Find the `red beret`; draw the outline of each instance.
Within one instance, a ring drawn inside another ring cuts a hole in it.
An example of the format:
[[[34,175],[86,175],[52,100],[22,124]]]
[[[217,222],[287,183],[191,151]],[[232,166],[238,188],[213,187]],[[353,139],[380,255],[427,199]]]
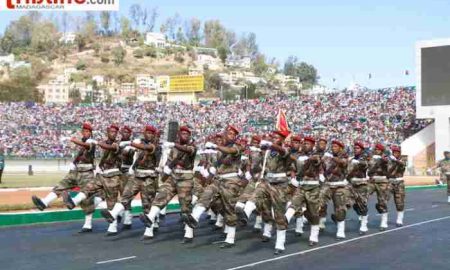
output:
[[[316,142],[314,138],[310,136],[306,136],[304,139],[305,143],[307,141],[313,144],[315,144],[315,142]]]
[[[376,149],[383,151],[385,150],[385,148],[381,143],[377,143],[375,146],[375,150]]]
[[[182,131],[189,132],[187,133],[191,134],[191,131],[188,126],[181,126],[179,129],[180,133]]]
[[[364,149],[365,148],[363,143],[358,141],[356,141],[355,143],[354,141],[354,146],[357,146],[361,148],[362,149]]]
[[[122,129],[122,131],[126,131],[130,133],[132,133],[132,129],[131,128],[127,126],[123,126]]]
[[[148,125],[146,126],[145,127],[145,131],[147,131],[155,134],[157,133],[157,129],[153,126],[152,125]]]
[[[260,136],[256,135],[254,135],[253,137],[252,135],[252,140],[257,142],[261,142],[262,138]]]
[[[392,151],[395,152],[401,152],[401,147],[397,145],[392,145],[391,148]]]
[[[235,127],[231,125],[228,125],[227,130],[231,130],[232,131],[237,135],[239,134],[239,130]]]
[[[332,140],[332,144],[334,144],[338,145],[343,148],[345,147],[343,143],[344,142],[339,141],[341,140],[334,139],[336,140]]]
[[[320,137],[319,140],[320,141],[328,142],[328,140],[324,137]]]
[[[287,138],[285,137],[289,136],[290,132],[288,131],[274,131],[274,134],[277,134],[283,137],[283,138]]]
[[[87,123],[83,123],[82,128],[83,129],[84,129],[88,130],[92,132],[93,130],[92,126],[90,125],[92,124],[85,122]]]
[[[109,127],[109,129],[116,129],[114,130],[119,131],[119,127],[117,125],[113,124],[112,123]]]
[[[302,140],[301,136],[297,135],[296,135],[292,137],[292,141],[294,141],[301,142]]]
[[[246,146],[248,142],[247,141],[245,138],[242,138],[238,140],[237,139],[236,143],[242,146]]]

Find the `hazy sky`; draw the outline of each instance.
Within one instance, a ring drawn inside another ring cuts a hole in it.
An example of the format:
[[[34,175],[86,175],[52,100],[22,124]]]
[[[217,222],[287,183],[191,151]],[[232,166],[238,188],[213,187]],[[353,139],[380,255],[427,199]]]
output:
[[[238,33],[255,32],[260,51],[269,56],[275,57],[282,63],[290,54],[316,66],[321,77],[320,83],[330,86],[347,87],[352,81],[371,87],[379,87],[401,85],[415,85],[415,43],[419,40],[450,37],[450,1],[424,0],[394,1],[380,0],[376,1],[322,0],[309,1],[297,0],[258,1],[250,0],[229,0],[225,1],[217,0],[173,0],[129,1],[121,0],[120,13],[128,15],[129,5],[138,2],[150,8],[158,6],[160,14],[157,24],[178,12],[185,20],[195,16],[203,21],[207,19],[220,19],[226,27]],[[1,11],[0,30],[2,33],[6,25],[24,13],[19,12]],[[404,76],[405,70],[410,70],[410,76]],[[368,79],[368,73],[372,73],[372,79]],[[82,15],[74,12],[73,16]],[[336,83],[331,81],[336,77]]]

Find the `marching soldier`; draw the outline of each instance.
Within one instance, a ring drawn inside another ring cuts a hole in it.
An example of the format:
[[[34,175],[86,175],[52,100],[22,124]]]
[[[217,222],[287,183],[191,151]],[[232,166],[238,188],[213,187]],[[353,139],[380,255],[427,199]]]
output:
[[[315,154],[320,156],[321,159],[327,152],[327,150],[328,140],[324,137],[320,137],[318,141],[317,145],[315,149]],[[324,198],[323,203],[322,207],[321,205],[319,226],[321,231],[325,230],[326,224],[327,208],[329,199],[325,199]],[[329,187],[328,185],[324,185],[325,178],[322,172],[319,176],[319,178],[321,182],[321,191],[322,195],[320,196],[324,196],[329,193]]]
[[[193,173],[194,163],[197,149],[191,137],[191,131],[186,125],[179,128],[177,141],[175,143],[171,142],[165,142],[162,146],[170,149],[167,162],[163,171],[165,180],[159,189],[148,214],[141,214],[140,217],[145,226],[153,230],[152,224],[156,223],[156,219],[159,215],[161,209],[165,208],[172,198],[177,194],[180,205],[182,218],[186,223],[192,208],[192,192],[194,184]],[[191,242],[193,237],[193,231],[187,230],[183,242]]]
[[[384,153],[385,149],[384,145],[379,143],[375,145],[375,149],[369,163],[368,171],[368,175],[373,186],[371,193],[376,192],[377,198],[376,209],[381,215],[380,231],[386,230],[388,226],[388,210],[387,205],[389,198],[389,182],[387,178],[387,174],[388,158]]]
[[[93,182],[95,179],[94,174],[95,144],[93,139],[91,139],[93,128],[89,123],[84,123],[81,130],[82,138],[78,139],[74,137],[69,140],[80,148],[75,159],[70,165],[69,173],[61,180],[45,198],[41,199],[33,194],[32,198],[32,202],[38,209],[42,211],[46,208],[65,191],[70,190],[76,187],[84,188],[89,182]],[[93,196],[82,201],[80,205],[85,215],[85,222],[80,232],[81,233],[92,232],[92,215],[95,210],[96,205],[102,201],[100,200],[95,200]]]
[[[138,156],[133,168],[134,174],[129,179],[124,189],[120,203],[116,203],[114,207],[111,211],[105,209],[101,211],[102,216],[109,222],[112,223],[116,220],[119,214],[126,209],[130,209],[130,205],[133,198],[139,193],[141,194],[142,205],[144,214],[148,214],[150,210],[152,202],[155,197],[158,187],[158,176],[156,169],[159,163],[157,152],[158,147],[155,135],[157,131],[155,127],[149,125],[145,127],[143,134],[143,138],[132,141],[134,142],[128,141],[121,142],[121,145],[129,148],[132,147],[138,150]],[[153,230],[147,227],[141,240],[148,240],[153,238]]]
[[[448,203],[450,203],[450,151],[444,151],[444,159],[440,160],[433,169],[439,168],[440,170],[440,178],[439,180],[440,184],[444,184],[442,183],[446,181],[447,183],[447,189]]]
[[[129,146],[131,143],[132,128],[125,126],[121,130],[121,140],[119,144],[121,162],[120,171],[122,172],[121,179],[120,192],[121,198],[124,193],[124,189],[129,179],[132,174],[130,171],[134,161],[135,148]],[[130,201],[127,205],[125,210],[123,214],[123,225],[122,229],[127,230],[131,229],[132,224],[131,203]]]
[[[364,148],[364,144],[361,142],[354,142],[354,156],[350,158],[348,166],[348,174],[347,178],[350,182],[355,193],[357,198],[355,198],[355,203],[353,207],[355,211],[360,217],[360,228],[359,232],[361,235],[365,234],[368,230],[367,223],[368,225],[368,200],[372,189],[371,186],[372,184],[368,182],[367,173],[368,163],[367,158],[363,155]]]
[[[397,215],[396,226],[399,227],[403,226],[403,222],[405,202],[405,187],[403,177],[406,167],[406,162],[405,157],[401,157],[401,147],[394,144],[391,148],[392,154],[389,159],[388,168],[388,179],[390,184],[390,188],[389,188],[393,195],[395,204],[396,205]]]
[[[66,192],[62,194],[63,200],[68,209],[74,209],[81,201],[94,195],[100,191],[104,191],[105,193],[107,209],[112,210],[118,198],[120,186],[120,177],[121,173],[120,168],[119,146],[116,139],[119,129],[120,128],[112,123],[107,129],[107,140],[103,142],[98,142],[94,140],[93,143],[99,146],[104,150],[103,155],[100,161],[99,166],[101,173],[97,175],[96,179],[86,184],[76,196],[72,199],[68,193]],[[116,222],[111,223],[107,231],[107,236],[112,236],[117,235],[117,220]]]

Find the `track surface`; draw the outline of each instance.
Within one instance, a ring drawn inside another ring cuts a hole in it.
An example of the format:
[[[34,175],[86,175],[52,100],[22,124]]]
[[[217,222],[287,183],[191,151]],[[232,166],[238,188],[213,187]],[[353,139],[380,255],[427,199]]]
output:
[[[94,225],[94,233],[83,235],[76,233],[82,226],[82,222],[57,223],[42,225],[14,227],[0,229],[0,261],[1,269],[182,269],[284,269],[402,269],[450,269],[450,206],[446,202],[446,190],[419,190],[407,192],[405,227],[395,228],[395,209],[391,200],[390,204],[389,231],[379,232],[378,227],[380,218],[374,210],[374,197],[370,204],[371,211],[369,215],[369,234],[362,237],[358,235],[358,219],[351,209],[347,216],[346,233],[348,238],[343,241],[335,241],[336,226],[331,222],[327,222],[327,229],[319,235],[320,244],[312,249],[306,245],[310,227],[306,227],[305,235],[299,238],[295,236],[292,229],[288,232],[286,250],[283,256],[273,256],[274,242],[262,243],[257,234],[253,233],[250,226],[246,228],[238,228],[236,248],[222,250],[214,243],[220,235],[211,231],[211,227],[204,220],[196,231],[194,244],[184,245],[178,244],[183,236],[182,226],[178,222],[178,214],[167,216],[154,240],[145,243],[138,241],[143,231],[143,226],[138,219],[134,219],[133,230],[124,232],[113,238],[103,237],[108,224],[101,220],[95,220]]]

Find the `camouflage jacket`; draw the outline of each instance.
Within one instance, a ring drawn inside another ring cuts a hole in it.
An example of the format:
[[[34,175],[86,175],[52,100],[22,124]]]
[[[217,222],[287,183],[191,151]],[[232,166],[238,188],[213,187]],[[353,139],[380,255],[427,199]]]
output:
[[[368,163],[368,174],[370,178],[372,178],[378,176],[387,176],[387,169],[388,163],[387,158],[383,155],[384,156],[374,158],[374,156],[371,157]]]
[[[319,176],[322,172],[322,162],[320,157],[312,152],[307,153],[303,152],[297,159],[296,164],[296,169],[297,177],[299,180],[312,181],[317,181],[319,180]]]
[[[399,159],[401,160],[389,160],[388,164],[388,168],[387,177],[390,178],[399,178],[403,177],[406,167],[406,160],[403,158]]]
[[[450,172],[450,160],[443,159],[438,162],[437,167],[441,169],[440,170],[441,174],[449,174]]]
[[[139,150],[137,159],[135,163],[135,170],[155,170],[159,165],[158,151],[157,149],[153,149],[153,151],[145,150]],[[141,143],[145,145],[153,144],[152,143],[152,142],[141,139]]]
[[[350,158],[348,164],[348,170],[347,168],[348,174],[347,179],[350,180],[353,178],[366,178],[367,176],[368,162],[366,158],[362,155],[358,155],[360,156],[355,156]]]
[[[103,153],[102,157],[99,164],[99,167],[103,170],[115,169],[120,168],[121,161],[120,158],[120,150],[118,149],[116,150],[104,150]],[[107,140],[105,143],[109,145],[111,145],[114,143],[118,144],[117,143],[116,141]]]
[[[333,157],[328,157],[324,155],[322,158],[322,164],[325,178],[327,182],[336,182],[345,180],[347,175],[348,157],[345,153],[340,153],[336,155],[333,155]]]
[[[122,172],[128,172],[131,167],[133,164],[133,162],[135,151],[134,149],[128,146],[129,147],[121,146],[123,147],[119,147],[120,154],[119,156],[121,160],[121,165],[120,167]]]
[[[173,170],[172,176],[178,179],[192,179],[193,175],[193,171],[196,154],[197,149],[194,143],[192,141],[185,145],[193,152],[190,153],[181,151],[174,147],[171,149],[168,155],[166,166]],[[176,171],[184,171],[186,172],[179,173]]]
[[[234,148],[238,151],[234,154],[227,154],[222,152],[218,157],[217,161],[216,162],[217,173],[218,175],[231,173],[236,173],[238,172],[241,165],[241,160],[242,150],[240,146],[234,143],[229,143],[226,147]]]
[[[96,148],[95,144],[91,144],[91,145],[89,149],[84,148],[86,147],[78,146],[79,150],[73,162],[73,164],[77,165],[80,164],[94,164],[95,156],[95,152]],[[82,142],[86,143],[87,139],[82,139]]]
[[[285,152],[286,153],[282,154],[277,151],[273,150],[267,150],[271,152],[267,155],[266,165],[265,178],[272,182],[286,182],[288,178],[288,174],[292,168],[292,160],[290,154],[290,149],[285,147]],[[280,174],[286,174],[282,177],[275,177],[270,175],[277,175]]]

